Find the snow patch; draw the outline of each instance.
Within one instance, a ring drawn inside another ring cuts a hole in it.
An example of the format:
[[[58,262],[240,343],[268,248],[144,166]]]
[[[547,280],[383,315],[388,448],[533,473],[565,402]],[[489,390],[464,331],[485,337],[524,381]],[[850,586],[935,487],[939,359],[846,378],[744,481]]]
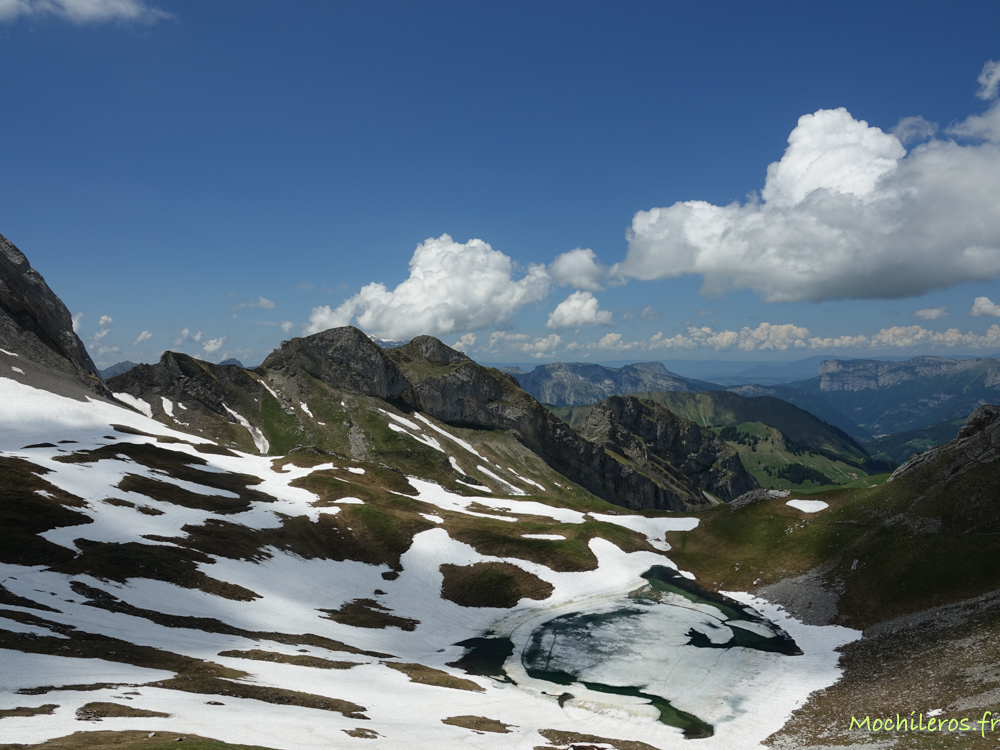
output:
[[[522,490],[489,470],[482,465],[478,465],[477,468],[481,473],[508,487],[512,491],[508,494],[517,495],[523,495],[527,494]]]
[[[114,397],[120,401],[129,405],[135,408],[147,417],[152,418],[152,409],[150,404],[144,400],[126,393],[113,393]]]
[[[234,411],[223,402],[224,408],[245,428],[248,430],[259,453],[266,454],[269,450],[269,442],[263,434],[261,430],[252,426],[243,416]]]
[[[599,521],[616,524],[632,530],[644,535],[653,547],[664,552],[669,551],[670,545],[664,541],[664,534],[669,531],[691,531],[699,525],[699,518],[648,518],[640,516],[626,515],[613,515],[590,513],[591,517]]]
[[[300,402],[300,407],[310,418],[314,418],[314,416],[305,402]]]
[[[162,404],[164,412],[170,417],[172,418],[174,417],[173,404],[170,400],[165,397],[161,397]]]
[[[829,504],[823,501],[813,500],[791,500],[786,502],[787,505],[806,513],[813,513],[821,511],[829,507]]]
[[[446,437],[454,442],[466,450],[482,460],[487,460],[473,448],[471,444],[466,441],[459,438],[435,425],[423,415],[415,412],[414,417],[424,423],[433,430]]]

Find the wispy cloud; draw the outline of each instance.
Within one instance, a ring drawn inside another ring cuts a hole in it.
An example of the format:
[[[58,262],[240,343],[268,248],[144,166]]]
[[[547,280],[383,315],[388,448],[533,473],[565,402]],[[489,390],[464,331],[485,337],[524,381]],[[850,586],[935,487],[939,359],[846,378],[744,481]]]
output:
[[[152,338],[153,334],[149,331],[143,330],[134,341],[134,344],[137,345],[151,338]]]
[[[913,317],[919,318],[925,320],[935,320],[948,315],[947,307],[938,307],[936,308],[921,309],[913,312]]]
[[[267,309],[273,309],[277,306],[274,302],[259,295],[258,299],[248,302],[239,303],[231,308],[232,309],[252,308]]]
[[[193,341],[197,343],[201,341],[202,333],[200,330],[193,334],[188,328],[184,328],[174,341],[174,346],[180,346],[184,344],[189,340]]]
[[[0,0],[0,22],[9,22],[24,17],[50,17],[59,18],[77,24],[93,24],[113,21],[149,24],[174,17],[166,12],[141,0]]]

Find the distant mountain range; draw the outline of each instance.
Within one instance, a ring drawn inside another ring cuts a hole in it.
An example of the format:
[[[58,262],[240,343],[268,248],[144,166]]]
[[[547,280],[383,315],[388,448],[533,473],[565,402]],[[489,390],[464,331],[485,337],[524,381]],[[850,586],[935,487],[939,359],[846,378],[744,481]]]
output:
[[[900,361],[856,360],[801,360],[815,364],[817,374],[810,378],[782,384],[748,384],[728,386],[678,376],[660,363],[641,363],[615,368],[583,363],[565,363],[539,366],[529,373],[514,373],[522,387],[541,401],[557,406],[577,406],[598,402],[611,395],[626,395],[654,391],[683,391],[700,392],[725,390],[749,398],[769,396],[791,403],[864,442],[892,434],[963,419],[978,406],[1000,400],[1000,360],[993,358],[949,358],[922,356]]]
[[[570,406],[596,403],[612,396],[651,391],[701,391],[718,389],[716,384],[682,377],[669,371],[661,362],[649,362],[627,365],[617,369],[589,363],[557,363],[537,366],[529,373],[511,372],[523,389],[542,402],[556,406]]]

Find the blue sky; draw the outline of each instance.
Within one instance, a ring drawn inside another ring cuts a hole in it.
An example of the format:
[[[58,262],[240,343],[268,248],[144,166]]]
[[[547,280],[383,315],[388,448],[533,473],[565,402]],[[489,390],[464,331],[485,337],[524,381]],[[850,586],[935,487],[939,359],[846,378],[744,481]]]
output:
[[[0,231],[22,249],[71,309],[96,362],[153,361],[167,348],[215,361],[232,355],[256,364],[283,339],[349,322],[388,339],[429,332],[487,362],[801,358],[1000,353],[1000,226],[1000,65],[1000,5],[994,2],[920,3],[484,3],[187,2],[167,0],[0,0]]]

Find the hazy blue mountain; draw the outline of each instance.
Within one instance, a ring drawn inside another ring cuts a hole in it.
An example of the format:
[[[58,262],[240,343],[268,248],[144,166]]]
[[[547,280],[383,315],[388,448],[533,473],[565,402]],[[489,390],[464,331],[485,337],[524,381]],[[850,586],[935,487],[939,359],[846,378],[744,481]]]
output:
[[[962,359],[921,356],[898,362],[867,360],[829,360],[821,364],[820,373],[817,377],[795,383],[788,386],[818,397],[843,414],[849,414],[855,423],[875,438],[967,417],[978,405],[1000,401],[1000,360],[989,358]]]
[[[597,403],[609,397],[649,391],[696,391],[718,390],[719,386],[713,383],[682,377],[668,370],[662,363],[656,362],[629,364],[618,369],[590,363],[556,363],[536,366],[530,373],[513,374],[523,389],[542,402],[558,406],[569,406]]]

